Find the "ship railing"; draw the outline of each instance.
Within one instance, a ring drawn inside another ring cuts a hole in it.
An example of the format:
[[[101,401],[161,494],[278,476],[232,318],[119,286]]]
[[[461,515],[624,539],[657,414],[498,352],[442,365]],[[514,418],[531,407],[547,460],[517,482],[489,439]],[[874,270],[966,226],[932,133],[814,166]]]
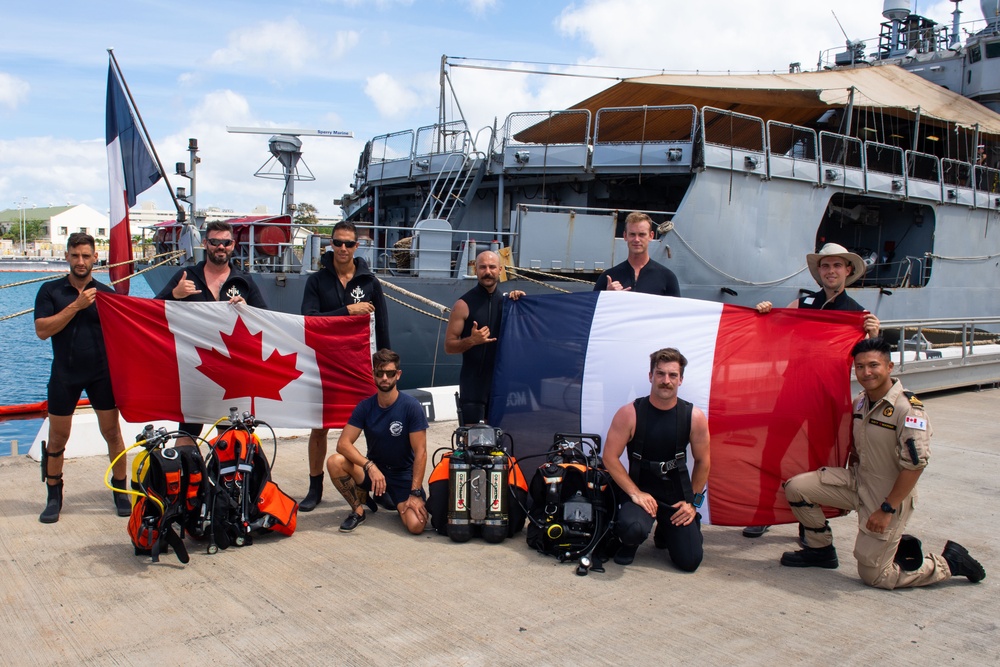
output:
[[[907,374],[907,378],[926,375],[916,383],[909,379],[904,380],[905,387],[916,389],[939,389],[997,382],[1000,377],[1000,316],[953,318],[930,320],[886,320],[881,322],[881,335],[893,345],[892,360],[895,365],[893,374]]]
[[[662,171],[670,167],[690,168],[693,161],[693,140],[697,127],[698,109],[693,105],[656,106],[601,108],[596,115],[591,166],[594,171],[641,172],[646,168]]]
[[[820,163],[817,159],[818,151],[816,130],[774,121],[766,122],[768,153],[768,173],[771,178],[783,178],[818,183]]]
[[[906,195],[905,164],[904,150],[895,146],[871,141],[865,141],[865,179],[867,191],[904,197]]]
[[[971,163],[945,158],[941,160],[943,197],[943,202],[969,206],[975,206],[975,192],[974,171]]]
[[[440,165],[435,178],[416,218],[419,222],[429,218],[435,218],[455,222],[454,215],[459,208],[465,206],[477,168],[483,164],[484,156],[479,153],[451,153]]]
[[[703,144],[705,166],[767,175],[765,123],[761,118],[706,106],[701,109],[701,121],[699,130]]]
[[[865,191],[865,152],[863,142],[858,138],[825,131],[821,131],[819,135],[820,147],[820,162],[819,167],[821,184],[846,189]]]
[[[524,173],[543,173],[549,169],[563,171],[586,171],[589,165],[590,153],[589,140],[590,136],[591,114],[589,110],[575,110],[522,112],[511,113],[505,121],[503,132],[503,170]]]
[[[413,145],[410,178],[416,178],[452,171],[456,162],[453,156],[459,156],[459,161],[464,161],[474,150],[473,140],[464,121],[453,121],[442,124],[436,124],[418,128]]]
[[[364,243],[360,243],[355,256],[364,258],[375,272],[395,276],[434,277],[462,278],[475,276],[474,264],[476,255],[484,250],[498,251],[511,245],[515,234],[490,231],[453,230],[442,220],[431,219],[418,222],[414,227],[385,225],[374,227],[359,227],[359,242],[364,235]]]

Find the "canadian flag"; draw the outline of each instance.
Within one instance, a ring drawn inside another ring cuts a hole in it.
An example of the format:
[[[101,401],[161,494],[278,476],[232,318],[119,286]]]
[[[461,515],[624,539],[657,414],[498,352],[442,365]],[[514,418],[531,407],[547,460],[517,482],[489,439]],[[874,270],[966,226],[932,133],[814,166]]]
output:
[[[689,360],[678,395],[707,414],[711,439],[711,463],[707,500],[701,511],[706,521],[722,525],[761,525],[794,521],[780,484],[798,472],[845,463],[850,440],[851,405],[850,389],[851,347],[863,337],[863,313],[778,308],[763,316],[750,308],[703,301],[625,292],[604,291],[566,295],[529,296],[505,303],[494,380],[490,424],[501,427],[517,441],[518,457],[546,452],[556,433],[592,433],[604,438],[616,411],[623,405],[650,393],[649,360],[651,352],[670,346],[677,349]]]
[[[370,316],[304,317],[258,309],[242,304],[150,300],[99,292],[97,302],[116,402],[126,421],[138,422],[162,419],[209,424],[229,414],[231,406],[249,412],[274,427],[341,428],[358,402],[375,392],[371,362],[374,344],[373,321]]]

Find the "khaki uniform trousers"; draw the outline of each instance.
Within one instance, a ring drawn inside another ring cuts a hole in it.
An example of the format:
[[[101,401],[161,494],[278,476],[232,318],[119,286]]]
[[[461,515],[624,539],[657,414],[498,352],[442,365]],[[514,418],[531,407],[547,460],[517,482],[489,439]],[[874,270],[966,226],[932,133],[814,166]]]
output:
[[[862,505],[857,489],[857,477],[852,470],[840,468],[821,468],[815,471],[799,474],[784,483],[786,497],[796,518],[806,527],[805,538],[807,546],[814,548],[830,547],[833,542],[832,532],[828,529],[821,505],[858,512],[859,528],[854,551],[859,573],[865,584],[875,587],[889,589],[930,585],[951,576],[950,568],[944,558],[938,555],[926,554],[918,570],[902,570],[894,560],[899,542],[913,508],[912,498],[908,497],[897,511],[884,534],[870,533],[865,526],[869,517],[876,508],[870,508]]]

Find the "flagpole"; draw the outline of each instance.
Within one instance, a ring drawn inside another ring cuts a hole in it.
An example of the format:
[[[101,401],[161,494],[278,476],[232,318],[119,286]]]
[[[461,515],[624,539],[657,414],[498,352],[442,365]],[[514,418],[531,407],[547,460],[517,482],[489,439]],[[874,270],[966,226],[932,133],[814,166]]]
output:
[[[150,149],[162,176],[172,200],[179,215],[179,218],[185,214],[181,204],[178,201],[173,188],[169,181],[168,177],[147,130],[141,115],[132,96],[129,88],[111,47],[107,50],[119,81],[122,85],[131,106],[137,118],[142,129],[144,140]]]

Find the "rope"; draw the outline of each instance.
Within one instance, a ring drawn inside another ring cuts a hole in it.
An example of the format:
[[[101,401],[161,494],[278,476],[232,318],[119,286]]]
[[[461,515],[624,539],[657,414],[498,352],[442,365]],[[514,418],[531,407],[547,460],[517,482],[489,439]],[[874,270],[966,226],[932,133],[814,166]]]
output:
[[[563,293],[570,293],[570,290],[563,289],[547,283],[522,275],[520,275],[516,269],[512,267],[505,267],[508,272],[512,273],[519,278],[535,284],[541,285]],[[586,281],[578,281],[581,282],[588,282]]]
[[[591,285],[595,282],[562,275],[544,272],[539,270],[522,267],[505,266],[505,270],[516,275],[519,279],[523,279],[550,287],[564,292],[568,292],[568,290],[562,290],[547,283],[541,283],[521,274],[522,271],[528,272],[556,279],[572,282],[577,282]]]
[[[51,276],[44,276],[33,279],[30,279],[18,282],[0,285],[0,289],[24,285],[39,282],[47,281],[62,278],[67,274],[61,272]]]
[[[379,282],[383,285],[408,297],[424,304],[437,309],[441,312],[450,312],[450,308],[440,304],[418,294],[395,285],[385,280],[380,278]]]
[[[0,285],[0,289],[8,288],[18,286],[57,279],[64,277],[65,274],[60,272],[55,275],[38,277],[38,278]],[[163,262],[169,261],[179,255],[184,253],[184,251],[170,251],[172,252],[162,253],[148,258],[153,259],[166,255],[171,256]],[[109,265],[105,268],[111,268],[140,261],[139,259],[134,259]],[[147,269],[142,270],[131,275],[138,275]],[[153,265],[158,266],[164,262]]]
[[[402,306],[429,317],[443,322],[447,322],[447,319],[433,313],[423,310],[385,293],[384,297]]]
[[[165,253],[149,258],[151,259],[166,255],[170,255],[166,259],[134,273],[124,278],[108,283],[114,285],[125,280],[141,275],[146,272],[158,267],[180,255],[184,254],[183,250]],[[0,322],[33,312],[34,308],[30,308],[25,310],[0,317]],[[51,280],[63,277],[66,274],[60,274],[52,277],[44,277],[25,281],[16,284],[24,284],[41,280]],[[139,259],[132,260],[112,265],[110,266],[118,266],[139,261]],[[9,284],[1,287],[6,287],[13,286],[13,284]]]
[[[783,283],[801,273],[807,269],[807,265],[804,265],[793,273],[778,279],[767,281],[752,281],[740,278],[729,274],[712,264],[698,253],[680,234],[673,226],[672,222],[661,224],[658,230],[664,228],[668,223],[672,228],[666,231],[672,231],[686,248],[705,265],[720,275],[740,284],[759,286],[769,286]]]
[[[989,260],[1000,257],[1000,254],[995,254],[984,256],[962,257],[951,257],[934,254],[930,254],[930,258],[946,261],[964,262],[969,261],[982,261]]]

